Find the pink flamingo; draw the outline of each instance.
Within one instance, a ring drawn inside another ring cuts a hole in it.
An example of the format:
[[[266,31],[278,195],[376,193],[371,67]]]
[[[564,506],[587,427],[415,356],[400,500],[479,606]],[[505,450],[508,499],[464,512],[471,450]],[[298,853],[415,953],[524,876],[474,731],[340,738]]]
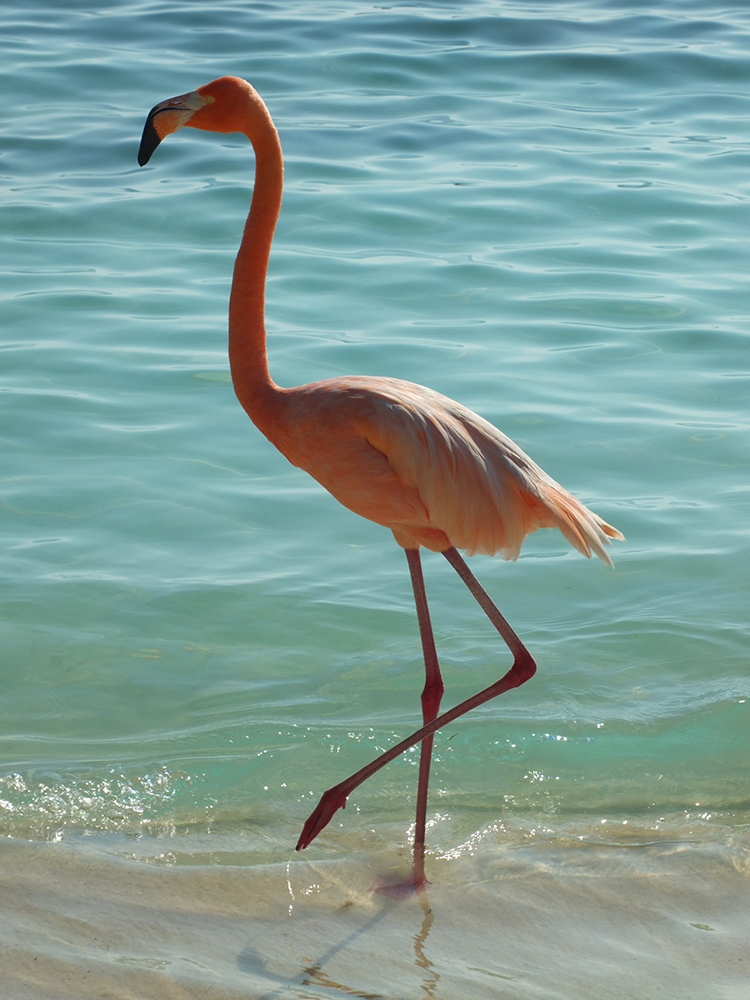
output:
[[[466,565],[457,548],[516,560],[525,536],[541,527],[557,527],[576,550],[612,565],[604,544],[623,535],[588,509],[551,478],[502,432],[461,404],[420,385],[396,379],[361,376],[331,378],[291,388],[278,387],[269,376],[264,319],[264,298],[268,259],[282,199],[283,162],[279,136],[263,100],[245,80],[226,76],[155,106],[147,117],[137,161],[144,166],[161,140],[184,125],[219,133],[242,132],[255,147],[256,171],[251,205],[234,269],[229,308],[229,355],[233,384],[240,403],[256,425],[292,464],[305,470],[346,507],[392,530],[398,544],[405,550],[412,581],[427,678],[422,695],[423,726],[350,777],[326,791],[303,828],[296,850],[307,847],[361,782],[409,748],[421,742],[412,877],[417,891],[426,883],[424,865],[426,802],[434,732],[473,708],[528,680],[536,670],[533,658]],[[513,654],[513,666],[497,681],[442,715],[438,714],[444,688],[432,632],[419,554],[421,546],[446,556]]]

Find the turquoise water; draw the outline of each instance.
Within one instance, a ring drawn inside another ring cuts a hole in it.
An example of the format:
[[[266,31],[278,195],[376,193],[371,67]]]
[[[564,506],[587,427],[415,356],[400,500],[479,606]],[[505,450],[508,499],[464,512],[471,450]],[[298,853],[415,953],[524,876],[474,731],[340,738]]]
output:
[[[323,791],[418,726],[421,656],[405,559],[388,531],[354,516],[279,455],[249,422],[233,395],[226,356],[226,312],[231,270],[252,183],[253,156],[245,139],[183,130],[164,143],[144,170],[134,160],[150,106],[228,72],[247,77],[263,95],[280,131],[287,166],[284,202],[272,256],[267,303],[271,372],[282,386],[347,373],[390,375],[421,382],[462,401],[501,427],[557,479],[627,536],[612,548],[615,570],[582,558],[552,531],[530,537],[515,565],[478,556],[471,565],[539,662],[534,680],[437,734],[427,868],[436,882],[464,859],[511,844],[555,851],[571,843],[704,843],[747,860],[750,685],[748,678],[748,232],[750,228],[750,13],[702,2],[645,6],[613,2],[247,3],[144,2],[55,5],[28,0],[6,7],[1,74],[7,100],[2,130],[3,407],[0,833],[21,840],[103,844],[110,853],[174,863],[250,866],[288,863],[303,821]],[[416,785],[416,750],[361,787],[305,859],[406,858]],[[426,554],[425,573],[450,706],[496,678],[508,664],[496,637],[443,558]]]

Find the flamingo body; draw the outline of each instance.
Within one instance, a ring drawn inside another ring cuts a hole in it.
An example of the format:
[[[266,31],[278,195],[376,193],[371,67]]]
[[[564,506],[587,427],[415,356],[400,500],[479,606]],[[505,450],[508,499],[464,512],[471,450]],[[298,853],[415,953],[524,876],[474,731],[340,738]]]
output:
[[[594,552],[607,563],[612,564],[604,545],[619,533],[563,489],[508,437],[479,415],[446,396],[415,383],[389,378],[351,376],[327,379],[283,391],[283,403],[275,420],[260,423],[261,429],[292,464],[305,470],[350,510],[391,529],[402,547],[443,551],[453,546],[471,553],[499,554],[506,559],[516,560],[525,536],[541,527],[558,527],[573,546],[587,556]]]
[[[160,103],[152,109],[145,124],[138,160],[143,166],[164,136],[184,126],[223,133],[239,131],[249,138],[256,153],[256,173],[250,210],[236,260],[229,307],[229,355],[234,387],[240,402],[254,423],[291,463],[305,470],[350,510],[391,529],[397,542],[405,549],[411,575],[427,676],[422,697],[423,727],[324,794],[302,830],[297,849],[306,847],[345,803],[352,789],[408,748],[421,742],[412,884],[418,889],[425,884],[424,863],[425,810],[433,735],[437,728],[529,679],[536,669],[533,659],[464,562],[456,549],[517,559],[525,536],[541,527],[557,527],[576,550],[612,565],[605,544],[623,536],[554,481],[506,435],[466,407],[426,387],[397,379],[360,376],[331,378],[291,388],[278,387],[268,372],[264,315],[267,266],[283,188],[283,161],[278,134],[265,104],[249,83],[236,77],[222,77],[192,92]],[[427,604],[419,553],[421,546],[443,554],[459,574],[513,654],[513,665],[498,681],[439,716],[443,687]]]

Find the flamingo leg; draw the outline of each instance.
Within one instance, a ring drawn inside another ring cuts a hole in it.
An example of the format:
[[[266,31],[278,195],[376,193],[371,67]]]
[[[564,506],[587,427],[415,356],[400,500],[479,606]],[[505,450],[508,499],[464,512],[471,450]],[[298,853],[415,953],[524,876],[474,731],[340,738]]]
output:
[[[425,666],[425,684],[421,697],[424,726],[433,721],[438,715],[444,689],[428,607],[419,549],[405,549],[411,576]],[[434,734],[430,734],[421,741],[413,858],[413,874],[416,888],[420,890],[426,881],[424,866],[427,798]]]
[[[297,845],[297,851],[306,848],[324,828],[338,809],[344,807],[351,792],[373,774],[411,747],[474,708],[529,680],[536,671],[536,664],[528,651],[454,547],[442,553],[457,572],[499,633],[508,647],[514,658],[511,668],[497,681],[426,724],[342,782],[326,791],[305,824]]]

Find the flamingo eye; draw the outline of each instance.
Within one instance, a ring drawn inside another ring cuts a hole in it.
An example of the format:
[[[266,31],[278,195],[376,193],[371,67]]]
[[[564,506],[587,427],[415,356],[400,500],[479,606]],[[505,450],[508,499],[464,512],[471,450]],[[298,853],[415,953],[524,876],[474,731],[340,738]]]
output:
[[[207,104],[211,104],[215,103],[215,99],[214,97],[209,95],[205,95],[204,100]]]

